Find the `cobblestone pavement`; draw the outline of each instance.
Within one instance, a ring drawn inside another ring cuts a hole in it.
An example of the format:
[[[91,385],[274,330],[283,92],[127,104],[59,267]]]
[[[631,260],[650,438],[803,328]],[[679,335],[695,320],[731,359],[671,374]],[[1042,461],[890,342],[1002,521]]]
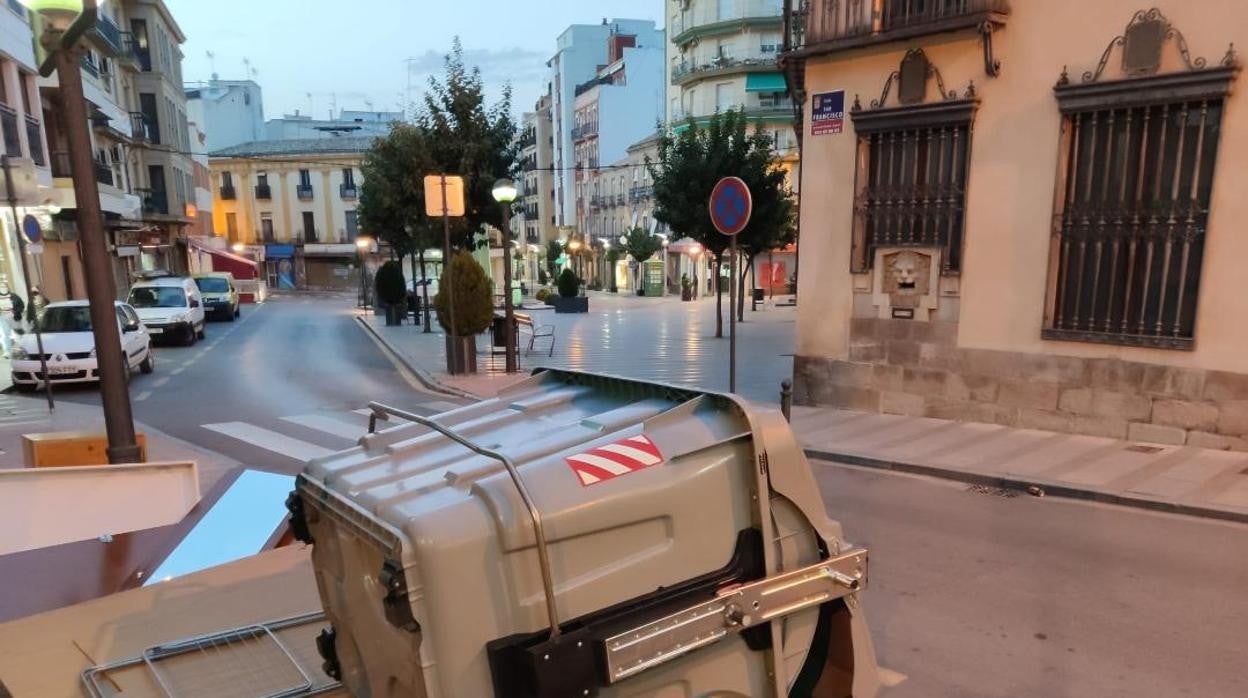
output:
[[[529,335],[521,333],[521,368],[526,372],[538,366],[611,373],[628,377],[727,391],[729,382],[728,302],[724,303],[724,339],[715,339],[715,298],[682,303],[678,298],[642,298],[604,293],[591,293],[589,314],[557,314],[550,308],[524,309],[538,325],[554,325],[555,341],[553,356],[546,356],[547,345],[540,339],[532,355],[524,355]],[[738,325],[737,372],[739,394],[756,401],[778,403],[781,381],[791,377],[796,313],[794,306],[760,306],[756,312],[746,308],[745,322]],[[435,333],[425,334],[416,326],[385,327],[383,318],[371,314],[364,317],[393,350],[440,382],[446,379],[444,341],[435,322]],[[502,370],[503,357],[489,355],[488,336],[478,338],[478,370],[490,374]]]

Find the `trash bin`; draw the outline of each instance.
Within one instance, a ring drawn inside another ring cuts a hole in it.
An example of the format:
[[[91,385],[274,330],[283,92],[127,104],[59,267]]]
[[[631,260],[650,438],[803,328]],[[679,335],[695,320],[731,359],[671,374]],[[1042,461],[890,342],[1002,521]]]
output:
[[[505,349],[506,345],[506,318],[504,314],[495,313],[491,325],[492,346],[499,349]]]
[[[760,288],[753,288],[752,291],[753,302],[763,302],[765,299],[764,289]]]
[[[542,369],[490,399],[429,418],[376,404],[369,407],[386,428],[363,437],[357,447],[310,461],[288,502],[294,535],[309,544],[321,599],[332,625],[317,642],[326,667],[353,695],[533,698],[576,696],[874,696],[879,687],[876,666],[859,596],[866,581],[867,551],[850,544],[828,514],[807,461],[779,411],[756,407],[734,396],[584,373]]]

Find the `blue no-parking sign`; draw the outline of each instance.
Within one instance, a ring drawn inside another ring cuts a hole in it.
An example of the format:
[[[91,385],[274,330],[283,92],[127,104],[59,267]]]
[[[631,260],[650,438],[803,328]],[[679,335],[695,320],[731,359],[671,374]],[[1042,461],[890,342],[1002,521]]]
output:
[[[718,231],[729,236],[734,236],[742,231],[748,223],[752,212],[752,196],[745,182],[737,177],[725,177],[716,184],[710,197],[709,208],[712,222]]]

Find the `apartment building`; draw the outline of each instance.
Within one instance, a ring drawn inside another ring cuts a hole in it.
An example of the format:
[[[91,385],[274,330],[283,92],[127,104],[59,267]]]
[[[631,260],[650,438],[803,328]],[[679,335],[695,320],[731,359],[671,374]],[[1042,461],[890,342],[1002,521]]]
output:
[[[520,148],[521,192],[523,205],[522,228],[516,232],[522,234],[516,239],[522,239],[527,244],[543,246],[549,241],[558,237],[554,204],[553,139],[553,125],[551,115],[551,97],[547,93],[539,99],[535,106],[535,111],[526,113],[522,116],[519,142]]]
[[[637,46],[663,46],[663,33],[652,20],[605,20],[599,25],[570,25],[557,39],[556,52],[547,64],[551,71],[550,86],[552,127],[553,132],[552,155],[554,178],[555,226],[564,229],[574,228],[577,222],[576,171],[577,156],[573,131],[577,128],[575,112],[576,91],[578,87],[596,78],[599,68],[608,63],[609,37],[614,34],[635,36]]]
[[[315,288],[353,288],[358,281],[355,272],[356,253],[355,240],[359,235],[356,206],[362,181],[360,165],[374,139],[373,135],[351,137],[256,141],[210,153],[214,228],[227,236],[231,244],[249,248],[255,258],[264,258],[269,289]]]
[[[614,223],[616,219],[597,216],[592,206],[595,189],[601,180],[599,167],[624,159],[630,146],[652,133],[663,120],[664,76],[663,64],[664,54],[663,31],[656,31],[649,38],[657,43],[640,43],[638,36],[613,32],[607,36],[607,62],[596,71],[594,77],[575,88],[573,139],[575,164],[577,230],[591,238],[619,236],[621,231],[598,225],[599,220]]]
[[[207,136],[206,151],[212,152],[243,143],[266,140],[262,88],[252,80],[221,80],[215,73],[209,82],[186,87],[188,119],[198,123]]]
[[[792,60],[802,61],[807,91],[800,292],[798,311],[795,392],[801,402],[1021,426],[1150,442],[1248,450],[1248,297],[1240,289],[1240,260],[1248,254],[1248,238],[1240,233],[1248,205],[1238,188],[1241,158],[1248,157],[1248,123],[1233,117],[1247,108],[1237,48],[1248,43],[1248,6],[1227,0],[1196,3],[1161,0],[1153,10],[1125,0],[1032,2],[989,0],[835,2],[815,0],[792,6]]]
[[[18,209],[18,217],[35,216],[43,230],[52,228],[52,214],[55,210],[52,181],[43,126],[47,118],[37,88],[37,66],[30,15],[23,6],[15,2],[0,4],[0,135],[3,141],[3,153],[12,158],[24,159],[33,164],[38,182],[38,192],[34,201],[25,201]],[[7,211],[0,218],[4,238],[0,245],[0,279],[24,297],[26,280],[23,273],[14,221]],[[41,252],[32,262],[32,284],[42,284],[42,270],[37,263],[45,257]],[[60,245],[55,242],[48,244],[47,259],[59,265]]]
[[[777,60],[783,44],[784,0],[666,0],[668,44],[668,67],[667,122],[676,129],[691,119],[696,123],[705,122],[713,113],[743,108],[748,121],[772,136],[778,156],[793,173],[799,158],[798,145],[794,132],[794,106]],[[796,191],[799,178],[790,176],[790,183]]]
[[[389,133],[392,124],[403,120],[403,112],[341,110],[336,118],[316,119],[308,115],[301,114],[297,111],[293,114],[268,120],[264,126],[264,140],[308,139],[315,138],[335,138],[345,136],[383,136]]]

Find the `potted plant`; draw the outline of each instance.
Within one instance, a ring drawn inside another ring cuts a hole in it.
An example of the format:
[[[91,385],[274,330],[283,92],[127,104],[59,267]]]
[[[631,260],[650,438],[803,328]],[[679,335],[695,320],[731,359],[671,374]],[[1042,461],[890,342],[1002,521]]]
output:
[[[375,275],[375,288],[377,296],[384,308],[386,326],[395,326],[400,325],[406,309],[406,293],[405,282],[400,262],[392,260],[384,263]]]
[[[453,256],[450,266],[453,288],[444,272],[439,284],[439,291],[433,301],[439,322],[446,334],[447,371],[453,375],[476,372],[476,352],[475,337],[490,327],[494,316],[490,279],[468,252],[460,251]],[[453,290],[455,330],[453,337],[450,325],[450,290]]]
[[[558,295],[550,298],[549,301],[555,308],[556,313],[579,313],[588,312],[588,298],[579,295],[580,281],[571,269],[564,269],[557,279]]]

